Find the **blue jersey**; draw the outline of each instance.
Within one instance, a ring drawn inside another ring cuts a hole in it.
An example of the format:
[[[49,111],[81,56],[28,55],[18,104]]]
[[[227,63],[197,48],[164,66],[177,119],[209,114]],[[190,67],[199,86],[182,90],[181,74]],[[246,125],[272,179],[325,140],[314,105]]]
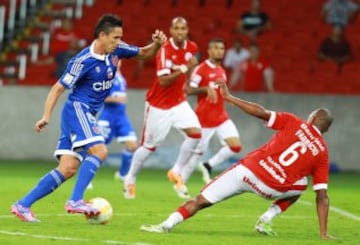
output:
[[[77,101],[85,104],[90,107],[90,111],[94,114],[100,109],[105,99],[109,94],[116,71],[118,61],[122,58],[129,58],[139,54],[139,48],[135,46],[131,46],[123,42],[115,50],[113,53],[106,55],[95,54],[93,50],[94,48],[94,43],[90,46],[84,49],[74,57],[69,62],[66,70],[60,79],[60,83],[67,89],[73,89],[68,98],[71,101]]]
[[[59,81],[66,89],[73,89],[64,105],[61,116],[61,132],[55,156],[60,156],[66,154],[76,156],[81,162],[87,153],[88,148],[97,143],[104,143],[104,139],[98,126],[95,115],[102,106],[105,99],[109,94],[112,87],[112,82],[115,76],[118,61],[122,58],[128,58],[138,55],[140,48],[122,43],[117,47],[113,53],[106,55],[94,54],[94,42],[91,46],[86,48],[69,61],[67,68],[65,72]]]

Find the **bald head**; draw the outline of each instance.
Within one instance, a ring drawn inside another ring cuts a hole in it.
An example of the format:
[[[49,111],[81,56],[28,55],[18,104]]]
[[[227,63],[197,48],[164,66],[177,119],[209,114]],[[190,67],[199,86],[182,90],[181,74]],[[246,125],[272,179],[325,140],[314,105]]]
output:
[[[312,123],[314,125],[323,133],[327,132],[331,125],[333,120],[330,110],[329,110],[325,108],[319,108],[314,111],[309,115],[308,122]]]
[[[184,41],[188,38],[188,34],[189,30],[187,22],[185,18],[181,17],[176,17],[171,21],[170,32],[171,36],[178,47],[183,47],[184,43]]]
[[[171,22],[171,26],[175,26],[178,22],[183,24],[187,26],[187,20],[183,17],[178,16],[178,17],[173,18]]]

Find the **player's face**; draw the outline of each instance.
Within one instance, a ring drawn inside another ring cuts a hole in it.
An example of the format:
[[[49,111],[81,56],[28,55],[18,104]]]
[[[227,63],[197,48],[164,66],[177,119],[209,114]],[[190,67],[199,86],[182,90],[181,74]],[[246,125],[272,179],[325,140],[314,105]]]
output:
[[[105,49],[106,53],[112,53],[120,43],[123,35],[123,29],[120,27],[114,27],[111,32],[107,34],[105,33],[101,33],[100,37]]]
[[[188,28],[187,23],[180,21],[176,21],[178,22],[173,23],[170,29],[170,33],[173,39],[177,42],[182,42],[187,39],[188,35],[189,28],[188,30]]]
[[[218,62],[221,62],[224,56],[225,51],[225,47],[224,43],[220,42],[216,42],[211,44],[208,50],[209,58],[214,60]]]

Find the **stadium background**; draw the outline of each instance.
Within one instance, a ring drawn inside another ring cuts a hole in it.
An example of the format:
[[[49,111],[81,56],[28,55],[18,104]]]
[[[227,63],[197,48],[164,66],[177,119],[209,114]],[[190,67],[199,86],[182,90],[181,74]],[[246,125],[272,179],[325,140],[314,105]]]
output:
[[[331,161],[340,168],[346,170],[360,170],[358,163],[359,155],[356,147],[360,134],[358,123],[360,116],[359,104],[360,84],[360,33],[357,29],[360,25],[360,17],[347,28],[347,36],[351,43],[355,57],[354,61],[345,66],[342,73],[338,75],[336,65],[328,64],[319,65],[314,73],[309,73],[309,65],[316,55],[316,51],[321,40],[330,33],[331,27],[325,24],[321,17],[321,7],[325,0],[314,1],[308,0],[262,0],[260,8],[269,15],[273,24],[273,29],[265,33],[258,40],[263,53],[269,60],[275,71],[275,87],[277,92],[273,94],[250,94],[239,91],[237,95],[263,104],[269,109],[290,111],[307,118],[308,113],[319,106],[325,106],[333,110],[335,121],[331,132],[325,136],[329,145]],[[229,47],[234,39],[233,29],[240,14],[249,8],[250,0],[233,0],[231,7],[226,4],[230,1],[220,0],[206,0],[201,7],[198,1],[187,0],[169,1],[141,0],[135,1],[119,0],[93,1],[59,0],[47,1],[28,1],[35,2],[41,6],[32,13],[33,17],[28,21],[28,25],[23,24],[24,33],[18,33],[13,39],[3,43],[0,61],[0,74],[15,57],[29,46],[29,37],[41,36],[45,31],[33,23],[43,22],[48,23],[57,18],[63,18],[69,8],[73,8],[75,29],[82,34],[89,42],[92,38],[93,28],[97,18],[106,12],[117,13],[124,21],[124,41],[142,46],[148,41],[153,30],[157,28],[168,31],[170,20],[175,16],[181,15],[188,19],[190,28],[190,37],[199,44],[202,58],[206,56],[207,42],[214,37],[223,37]],[[10,86],[10,79],[6,76],[0,77],[5,86],[0,88],[0,109],[2,117],[0,128],[0,159],[50,159],[57,140],[59,130],[58,125],[60,106],[56,108],[50,126],[47,131],[39,135],[32,131],[33,124],[41,115],[44,100],[51,84],[56,81],[50,75],[54,66],[36,66],[32,64],[29,52],[24,52],[28,60],[24,77],[16,79],[16,86]],[[153,81],[154,71],[154,62],[148,61],[137,80],[132,76],[137,61],[125,61],[123,70],[130,87],[128,112],[139,135],[143,118],[144,94]],[[240,156],[262,144],[272,132],[262,128],[261,123],[240,112],[235,107],[229,107],[230,114],[236,122],[241,134],[244,148]],[[148,162],[147,166],[169,167],[173,162],[181,140],[180,133],[172,132],[159,150]],[[112,153],[120,152],[118,144],[114,143],[109,147]],[[0,1],[1,6],[8,7],[13,0]],[[19,11],[23,1],[15,0]],[[210,151],[216,150],[218,143],[213,143]],[[79,1],[81,4],[80,13],[76,12]],[[15,72],[20,71],[15,61]],[[6,21],[10,14],[5,11]],[[244,37],[245,46],[249,43]],[[40,49],[39,56],[44,55]]]

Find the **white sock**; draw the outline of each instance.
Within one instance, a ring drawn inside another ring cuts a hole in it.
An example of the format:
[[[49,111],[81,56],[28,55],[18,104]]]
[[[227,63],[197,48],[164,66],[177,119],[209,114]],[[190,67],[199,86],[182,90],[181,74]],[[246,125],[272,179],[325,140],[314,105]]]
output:
[[[224,162],[229,158],[235,154],[228,146],[224,146],[209,160],[208,161],[209,165],[212,167],[214,167]]]
[[[182,169],[180,174],[185,184],[188,180],[191,175],[194,171],[198,165],[201,159],[202,155],[197,153],[191,157],[189,161]]]
[[[175,212],[171,214],[170,215],[162,224],[162,226],[166,228],[171,230],[174,226],[180,223],[184,220],[182,215],[178,212]]]
[[[136,180],[136,176],[139,171],[143,166],[145,161],[152,152],[146,148],[142,146],[140,146],[134,153],[129,171],[125,178],[125,182],[128,184],[135,184]]]
[[[273,205],[269,207],[269,209],[259,218],[262,220],[266,223],[270,223],[274,217],[280,214],[281,212],[281,210],[279,206],[277,205]]]
[[[182,170],[183,166],[188,163],[188,162],[194,153],[195,150],[197,146],[200,141],[200,138],[194,138],[186,137],[186,138],[182,144],[180,149],[178,157],[175,164],[172,168],[172,169],[176,174],[180,175]]]

